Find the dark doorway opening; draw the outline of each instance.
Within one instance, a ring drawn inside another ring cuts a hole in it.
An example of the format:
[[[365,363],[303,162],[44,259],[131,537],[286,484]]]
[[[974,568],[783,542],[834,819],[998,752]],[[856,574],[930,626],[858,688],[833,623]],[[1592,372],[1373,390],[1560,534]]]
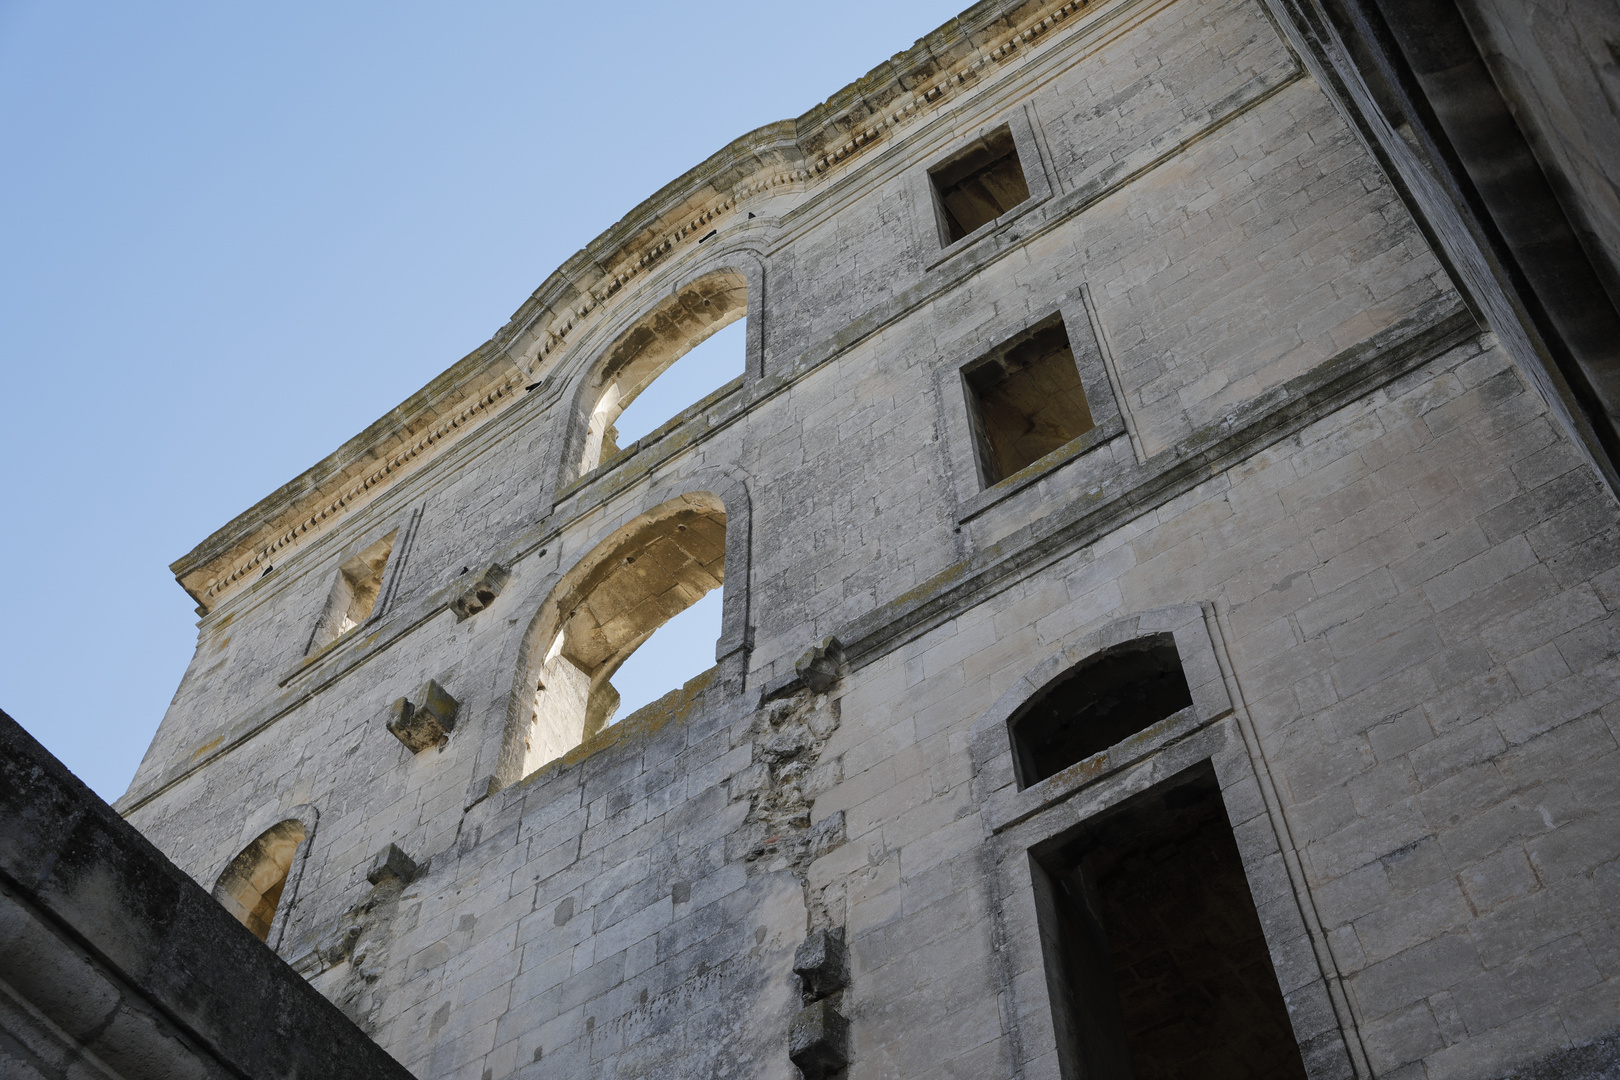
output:
[[[1155,724],[1193,703],[1172,634],[1157,634],[1127,642],[1087,659],[1047,686],[1011,718],[1010,727],[1020,788],[1028,787]]]
[[[1213,770],[1207,761],[1139,795],[1036,854],[1035,885],[1064,1080],[1305,1080],[1306,1075]]]

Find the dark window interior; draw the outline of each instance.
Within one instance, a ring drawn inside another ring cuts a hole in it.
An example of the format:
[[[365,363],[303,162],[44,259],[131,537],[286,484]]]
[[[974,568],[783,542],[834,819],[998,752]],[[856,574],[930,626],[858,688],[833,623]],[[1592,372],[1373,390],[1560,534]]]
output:
[[[1003,127],[972,144],[949,160],[931,170],[930,174],[943,214],[949,243],[961,239],[1027,199],[1030,194],[1009,128]]]
[[[973,417],[982,471],[986,487],[1013,474],[1095,427],[1062,318],[1056,315],[963,371],[974,411]]]
[[[1048,686],[1013,718],[1010,724],[1020,787],[1029,787],[1193,704],[1172,635],[1160,634],[1137,639],[1090,658]]]
[[[1059,848],[1039,858],[1036,886],[1063,1076],[1090,1080],[1305,1080],[1306,1074],[1213,770],[1207,762],[1129,800]]]

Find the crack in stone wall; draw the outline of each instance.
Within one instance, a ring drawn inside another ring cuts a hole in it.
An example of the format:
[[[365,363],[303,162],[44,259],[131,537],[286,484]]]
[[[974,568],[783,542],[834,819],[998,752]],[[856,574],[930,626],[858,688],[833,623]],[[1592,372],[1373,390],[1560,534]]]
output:
[[[846,840],[842,810],[812,824],[815,799],[843,780],[843,763],[840,757],[823,760],[824,750],[841,722],[841,698],[802,690],[793,695],[768,702],[753,714],[748,730],[753,740],[753,766],[733,784],[732,799],[750,799],[750,808],[737,844],[750,874],[789,871],[804,889],[810,930],[838,925],[831,911],[841,907],[841,896],[829,907],[826,886],[813,886],[808,875],[810,863],[841,845]]]

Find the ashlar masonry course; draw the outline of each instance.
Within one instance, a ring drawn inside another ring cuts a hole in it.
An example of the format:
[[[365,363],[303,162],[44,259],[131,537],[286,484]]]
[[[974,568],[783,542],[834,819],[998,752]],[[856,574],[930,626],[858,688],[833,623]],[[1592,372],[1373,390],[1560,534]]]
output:
[[[803,116],[749,133],[659,191],[554,273],[488,343],[174,565],[200,610],[197,652],[119,811],[397,1060],[424,1080],[547,1078],[1457,1077],[1609,1075],[1620,1036],[1620,750],[1616,750],[1620,513],[1591,447],[1478,307],[1424,211],[1281,0],[982,2]],[[613,673],[655,629],[713,589],[724,597],[715,667],[652,705],[620,717]],[[618,414],[684,352],[735,320],[746,320],[746,366],[736,379],[629,446],[617,445]]]

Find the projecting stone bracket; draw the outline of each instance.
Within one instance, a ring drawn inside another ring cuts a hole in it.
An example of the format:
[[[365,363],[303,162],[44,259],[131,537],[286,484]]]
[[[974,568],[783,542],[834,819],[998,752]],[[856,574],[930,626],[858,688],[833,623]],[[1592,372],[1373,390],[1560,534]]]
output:
[[[828,997],[803,1008],[791,1022],[789,1032],[789,1056],[806,1080],[824,1080],[846,1068],[849,1061],[848,1045],[849,1041],[848,1021],[836,1008],[833,1000]]]
[[[467,619],[490,606],[503,589],[509,578],[509,571],[498,563],[490,563],[477,577],[450,605],[458,622]]]
[[[795,951],[793,971],[802,979],[806,1002],[822,999],[848,985],[848,967],[842,927],[812,931]]]
[[[418,865],[398,847],[391,842],[374,857],[367,874],[367,881],[376,886],[390,880],[398,880],[401,885],[407,884],[415,878],[420,871]]]
[[[434,680],[430,680],[418,691],[414,704],[410,699],[400,698],[391,704],[386,728],[414,753],[443,744],[453,729],[459,703]]]
[[[795,952],[793,970],[802,980],[805,1005],[789,1024],[789,1057],[807,1080],[823,1080],[840,1072],[849,1065],[849,1023],[839,1010],[843,990],[848,984],[848,963],[842,927],[812,931]]]
[[[796,662],[795,670],[803,684],[813,693],[824,693],[842,677],[843,653],[841,644],[836,637],[827,637],[811,648]]]

